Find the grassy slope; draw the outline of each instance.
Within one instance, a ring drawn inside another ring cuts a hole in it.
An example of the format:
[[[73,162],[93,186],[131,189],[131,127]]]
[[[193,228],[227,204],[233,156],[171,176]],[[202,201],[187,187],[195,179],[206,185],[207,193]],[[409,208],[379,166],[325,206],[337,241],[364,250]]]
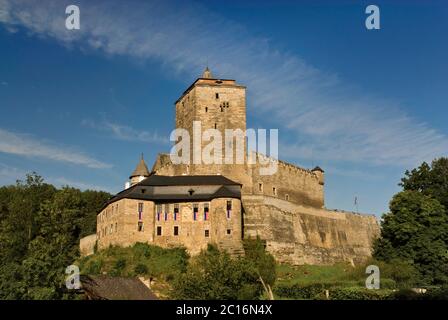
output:
[[[93,255],[79,259],[77,262],[80,267],[81,273],[90,275],[103,274],[114,276],[134,277],[141,276],[153,280],[152,291],[162,299],[169,297],[170,291],[170,282],[175,278],[177,274],[185,270],[188,260],[188,256],[183,248],[170,249],[165,249],[155,246],[140,243],[133,246],[125,248],[119,247],[112,247],[98,252]]]

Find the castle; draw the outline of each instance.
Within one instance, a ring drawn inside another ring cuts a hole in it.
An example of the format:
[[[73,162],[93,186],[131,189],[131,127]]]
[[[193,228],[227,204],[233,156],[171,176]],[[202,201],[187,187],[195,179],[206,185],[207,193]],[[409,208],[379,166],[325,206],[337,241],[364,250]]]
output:
[[[319,167],[309,170],[276,159],[277,171],[269,176],[260,174],[260,164],[247,162],[235,164],[221,163],[205,164],[201,163],[175,164],[169,154],[159,154],[150,171],[142,157],[124,190],[113,197],[107,202],[97,216],[97,233],[81,239],[80,247],[82,255],[92,254],[95,243],[100,250],[111,245],[129,246],[137,242],[145,242],[165,247],[183,246],[192,254],[196,254],[210,242],[233,254],[243,254],[242,239],[259,237],[265,241],[267,250],[280,262],[295,264],[330,264],[342,261],[348,261],[355,265],[370,256],[372,243],[379,233],[379,226],[375,216],[326,209],[324,205],[324,171]],[[239,129],[246,132],[246,87],[233,80],[214,78],[207,67],[204,72],[180,97],[175,103],[176,115],[176,128],[182,128],[192,134],[194,121],[200,121],[202,128],[214,128],[222,132],[226,129]],[[248,146],[244,143],[244,155],[246,160]]]

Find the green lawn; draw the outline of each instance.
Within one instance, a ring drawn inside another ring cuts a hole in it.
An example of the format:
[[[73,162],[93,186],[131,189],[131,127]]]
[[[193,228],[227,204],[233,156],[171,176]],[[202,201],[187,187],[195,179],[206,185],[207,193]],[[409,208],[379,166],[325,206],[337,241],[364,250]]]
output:
[[[315,283],[342,282],[354,282],[363,280],[358,277],[353,267],[348,264],[339,264],[328,266],[306,265],[298,266],[294,266],[283,264],[277,266],[277,284],[288,285],[298,284],[305,285]]]

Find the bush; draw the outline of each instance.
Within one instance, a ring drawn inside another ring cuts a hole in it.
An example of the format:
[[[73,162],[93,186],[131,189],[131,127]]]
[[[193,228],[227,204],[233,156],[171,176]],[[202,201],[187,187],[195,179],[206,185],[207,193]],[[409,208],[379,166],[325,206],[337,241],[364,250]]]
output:
[[[257,270],[260,277],[262,278],[266,285],[273,286],[277,277],[276,272],[276,263],[274,257],[269,253],[265,250],[265,246],[264,242],[258,237],[254,240],[250,239],[244,240],[245,258],[251,261],[255,266]]]
[[[119,258],[115,263],[114,268],[117,270],[122,271],[126,266],[126,260],[123,258]]]
[[[207,250],[194,257],[188,266],[186,273],[180,275],[174,283],[174,298],[183,299],[217,300],[240,299],[258,299],[263,291],[256,266],[250,261],[244,258],[232,259],[226,252],[220,252],[215,246],[209,246]]]
[[[393,291],[387,289],[379,290],[369,289],[357,287],[348,287],[344,288],[335,288],[330,291],[329,296],[331,300],[385,300],[389,298]]]
[[[138,264],[137,264],[134,270],[135,274],[138,275],[144,275],[148,273],[148,267],[144,264],[140,263]]]
[[[332,286],[334,284],[316,283],[312,283],[314,284],[302,285],[297,284],[291,285],[281,285],[275,286],[273,291],[275,295],[280,297],[294,299],[312,299],[323,294],[325,290]]]
[[[394,259],[388,262],[386,262],[374,259],[370,259],[366,263],[355,268],[351,275],[352,278],[365,280],[367,276],[365,272],[367,265],[375,265],[379,267],[380,273],[380,282],[381,288],[386,288],[390,289],[395,288],[408,288],[419,284],[420,280],[419,275],[415,267],[410,263],[401,259]],[[364,286],[364,282],[360,285]]]
[[[118,258],[115,262],[113,270],[110,273],[111,276],[122,276],[123,271],[126,266],[126,260],[123,258]]]
[[[100,259],[96,260],[91,260],[86,264],[85,271],[88,274],[92,275],[96,275],[101,274],[101,270],[103,265],[103,261]]]

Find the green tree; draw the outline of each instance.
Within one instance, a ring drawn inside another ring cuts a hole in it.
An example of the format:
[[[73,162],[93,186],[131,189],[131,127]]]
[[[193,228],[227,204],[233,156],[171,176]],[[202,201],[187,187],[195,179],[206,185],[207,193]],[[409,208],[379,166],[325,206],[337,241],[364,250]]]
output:
[[[400,259],[411,263],[418,271],[424,284],[439,283],[443,283],[448,281],[447,273],[448,267],[448,217],[445,211],[445,207],[437,200],[430,196],[418,191],[407,190],[399,193],[394,196],[390,203],[390,212],[383,216],[381,238],[376,242],[374,250],[374,256],[378,259],[391,262],[395,259]]]
[[[400,184],[406,192],[406,190],[418,191],[425,195],[435,198],[446,208],[448,208],[448,158],[442,157],[432,161],[431,166],[424,162],[418,168],[405,172],[405,177],[402,178]]]
[[[64,292],[63,288],[65,276],[65,268],[73,263],[73,262],[79,255],[78,246],[80,235],[80,228],[79,223],[82,216],[82,206],[83,202],[80,191],[76,189],[66,187],[56,193],[53,199],[43,203],[36,219],[39,223],[41,227],[37,235],[29,244],[29,253],[23,262],[25,279],[28,289],[28,298],[33,299],[48,299],[61,298]]]
[[[95,230],[96,222],[96,212],[109,196],[106,192],[87,191],[81,192],[80,190],[68,187],[59,190],[49,184],[44,183],[43,179],[35,173],[28,174],[25,181],[17,181],[16,185],[0,187],[0,299],[52,299],[69,297],[63,291],[65,268],[73,262],[78,256],[79,239]]]
[[[271,254],[266,251],[265,247],[265,243],[258,237],[255,239],[248,239],[244,241],[245,257],[253,263],[257,271],[259,278],[263,285],[268,296],[272,295],[272,288],[275,282],[276,278],[276,263],[274,258]]]
[[[193,258],[188,267],[186,273],[180,275],[174,284],[174,297],[180,299],[222,300],[233,299],[258,299],[263,291],[263,289],[256,266],[250,260],[243,258],[232,259],[226,252],[220,252],[215,246],[209,246],[208,249],[202,252],[198,256]]]

